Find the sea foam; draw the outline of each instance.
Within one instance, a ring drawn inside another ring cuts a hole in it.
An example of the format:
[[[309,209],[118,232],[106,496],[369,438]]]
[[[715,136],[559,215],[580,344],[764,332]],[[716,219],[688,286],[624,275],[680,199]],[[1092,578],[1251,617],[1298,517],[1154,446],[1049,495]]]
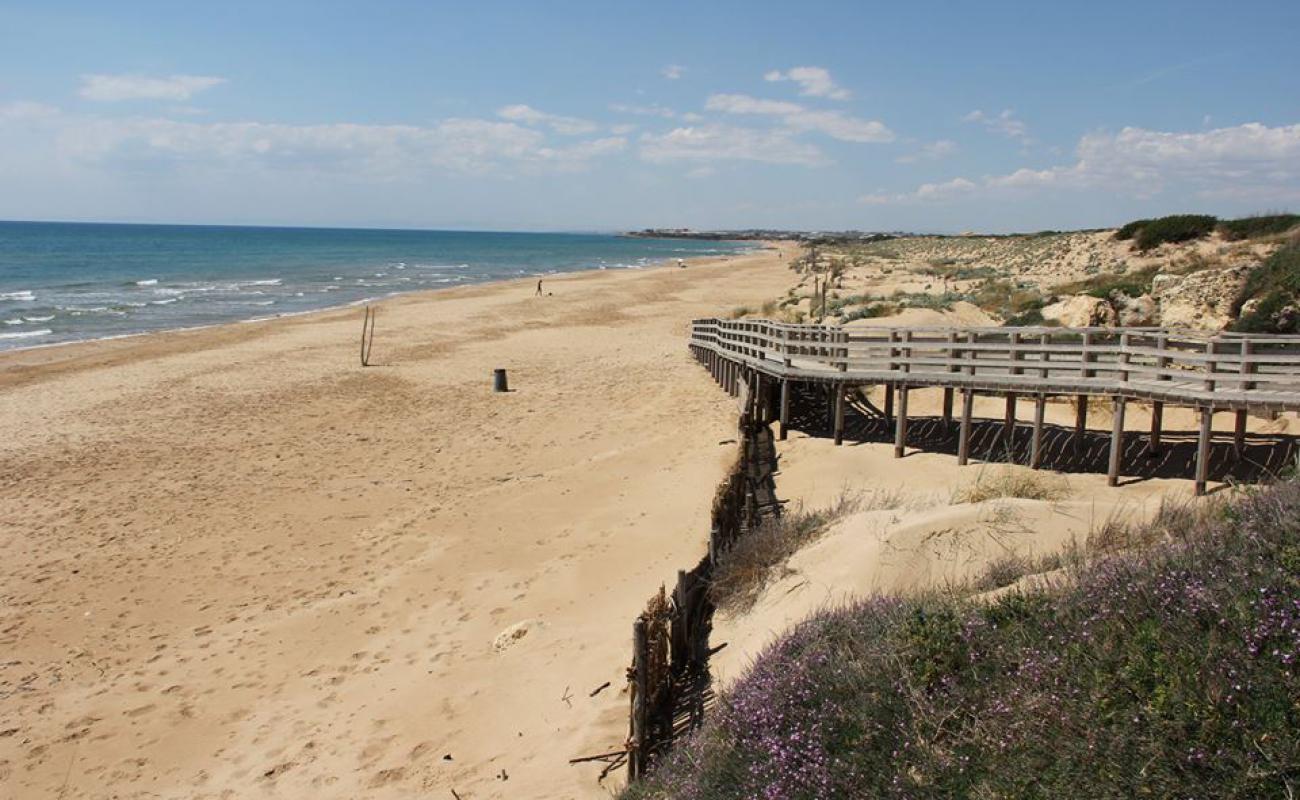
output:
[[[47,329],[39,329],[41,330],[6,333],[0,333],[0,339],[13,339],[37,337],[51,334],[53,330]]]

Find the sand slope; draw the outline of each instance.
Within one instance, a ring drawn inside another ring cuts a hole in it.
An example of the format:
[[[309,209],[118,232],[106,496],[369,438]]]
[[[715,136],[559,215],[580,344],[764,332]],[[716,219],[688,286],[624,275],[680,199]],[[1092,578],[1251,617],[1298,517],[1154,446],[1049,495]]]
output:
[[[266,323],[8,354],[0,358],[0,731],[0,797],[451,797],[592,797],[608,794],[594,782],[601,765],[568,766],[568,758],[616,749],[626,733],[625,675],[632,618],[659,583],[702,553],[710,498],[732,450],[717,443],[733,435],[735,405],[704,378],[685,350],[688,319],[777,294],[789,279],[783,263],[770,254],[689,268],[593,273],[547,279],[551,297],[534,298],[528,281],[385,301],[379,313],[372,369],[357,365],[358,308]],[[490,393],[493,367],[510,368],[511,395]]]

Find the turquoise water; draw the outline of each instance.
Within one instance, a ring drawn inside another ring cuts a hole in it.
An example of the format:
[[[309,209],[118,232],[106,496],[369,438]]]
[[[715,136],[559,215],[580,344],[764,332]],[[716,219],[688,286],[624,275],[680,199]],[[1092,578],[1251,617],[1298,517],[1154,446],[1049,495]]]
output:
[[[522,233],[0,222],[0,350],[270,317],[359,302],[405,292],[578,270],[638,268],[671,259],[723,255],[751,249],[752,243],[643,239],[597,234]]]

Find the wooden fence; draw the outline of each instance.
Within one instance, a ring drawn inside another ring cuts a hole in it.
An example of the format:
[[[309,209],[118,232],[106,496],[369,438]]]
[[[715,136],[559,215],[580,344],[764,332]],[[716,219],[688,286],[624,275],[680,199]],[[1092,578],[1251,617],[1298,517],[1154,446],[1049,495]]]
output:
[[[768,414],[758,391],[747,391],[739,421],[737,459],[716,492],[712,506],[708,554],[694,569],[679,571],[671,599],[662,586],[633,624],[633,661],[628,670],[630,706],[629,735],[626,747],[629,780],[636,780],[671,747],[675,738],[700,726],[709,694],[709,638],[714,608],[708,589],[715,564],[746,533],[762,523],[765,518],[780,514],[781,508],[775,497],[776,451]]]

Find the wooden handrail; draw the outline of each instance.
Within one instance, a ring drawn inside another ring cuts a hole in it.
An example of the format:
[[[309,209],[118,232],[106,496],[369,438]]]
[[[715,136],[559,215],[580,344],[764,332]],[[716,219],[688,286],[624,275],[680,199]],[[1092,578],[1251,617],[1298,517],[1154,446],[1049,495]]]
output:
[[[774,376],[845,383],[905,382],[912,387],[934,386],[1029,392],[1039,385],[1058,392],[1122,397],[1238,409],[1300,410],[1300,336],[1200,332],[1166,328],[916,327],[845,328],[829,325],[802,325],[763,320],[727,320],[708,318],[692,322],[691,344]]]

